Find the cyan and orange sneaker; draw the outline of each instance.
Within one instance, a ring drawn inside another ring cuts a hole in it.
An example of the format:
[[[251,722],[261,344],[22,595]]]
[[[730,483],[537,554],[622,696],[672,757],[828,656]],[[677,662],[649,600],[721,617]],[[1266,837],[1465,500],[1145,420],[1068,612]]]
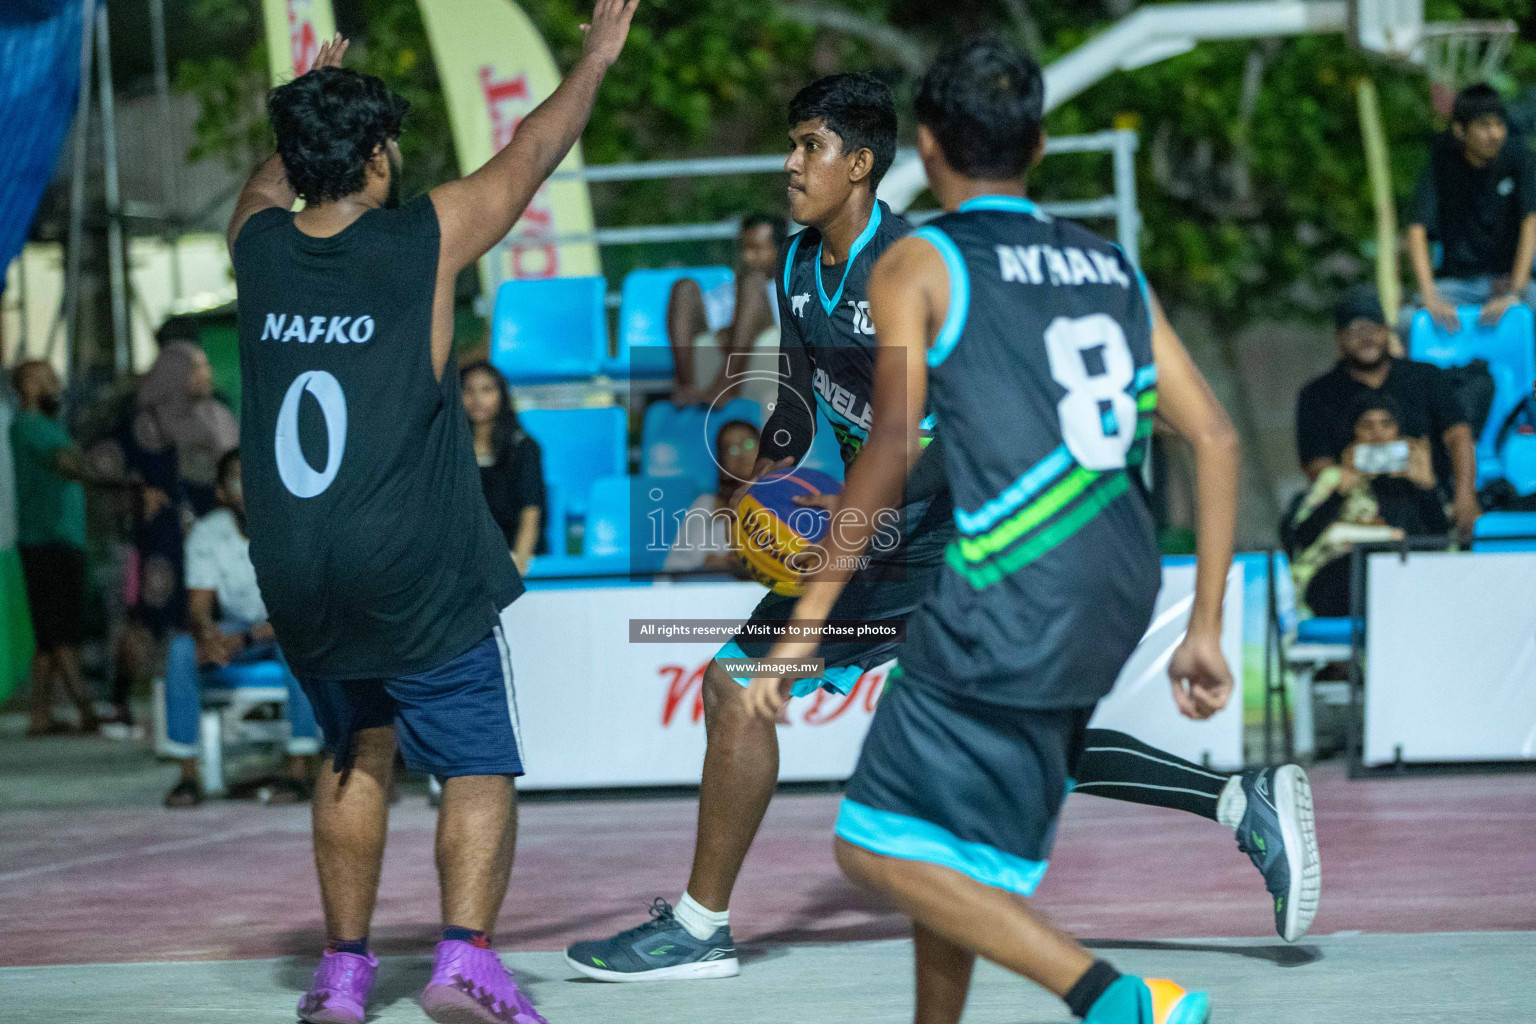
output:
[[[1163,979],[1147,979],[1123,974],[1094,1002],[1083,1024],[1205,1024],[1209,1019],[1209,998],[1205,992],[1190,992],[1173,982]]]

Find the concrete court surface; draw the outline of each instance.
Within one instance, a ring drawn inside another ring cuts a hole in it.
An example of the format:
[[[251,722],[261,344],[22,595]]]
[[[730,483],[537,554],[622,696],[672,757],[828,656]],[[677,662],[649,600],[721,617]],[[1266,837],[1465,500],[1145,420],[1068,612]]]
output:
[[[1258,875],[1218,825],[1190,815],[1087,797],[1069,799],[1039,905],[1125,970],[1169,976],[1212,991],[1221,1024],[1536,1023],[1536,773],[1348,780],[1336,764],[1312,772],[1324,876],[1323,904],[1312,935],[1293,948],[1278,942]],[[6,739],[0,743],[0,1022],[154,1022],[289,1021],[323,938],[309,845],[307,809],[215,800],[194,811],[168,812],[158,802],[176,773],[135,746],[90,739]],[[731,911],[746,973],[729,981],[617,987],[572,980],[557,951],[571,942],[638,924],[653,896],[676,900],[686,876],[696,809],[693,797],[529,800],[523,806],[518,862],[495,940],[553,1022],[904,1022],[910,1019],[911,987],[907,922],[846,883],[831,860],[830,834],[838,799],[834,793],[784,793],[775,801],[744,870]],[[374,1006],[379,1021],[423,1021],[413,1000],[425,981],[438,918],[430,849],[435,816],[415,788],[391,814],[391,837],[372,941],[385,960]],[[977,976],[966,1024],[1067,1024],[1065,1007],[998,969],[984,966]]]
[[[1297,1024],[1427,1024],[1529,1021],[1536,1017],[1536,932],[1328,936],[1289,947],[1262,940],[1186,940],[1164,943],[1105,943],[1101,952],[1127,971],[1169,975],[1213,993],[1214,1021]],[[507,956],[552,1024],[613,1024],[625,1021],[663,1020],[680,1024],[819,1024],[903,1024],[911,1019],[910,945],[900,939],[827,945],[809,944],[759,950],[736,979],[617,986],[574,980],[558,953],[520,953]],[[312,967],[306,958],[0,969],[0,1021],[105,1024],[139,1021],[178,1024],[293,1020],[293,1007]],[[964,1024],[1067,1024],[1071,1017],[1057,1000],[999,968],[983,963],[976,976]],[[429,957],[403,956],[383,960],[373,1008],[379,1024],[426,1020],[414,1001],[430,972]]]

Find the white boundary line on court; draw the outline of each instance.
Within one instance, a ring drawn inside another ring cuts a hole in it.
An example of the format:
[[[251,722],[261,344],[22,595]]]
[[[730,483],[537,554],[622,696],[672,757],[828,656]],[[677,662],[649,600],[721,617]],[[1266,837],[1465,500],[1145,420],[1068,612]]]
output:
[[[1085,938],[1085,945],[1114,951],[1153,952],[1183,951],[1177,947],[1194,947],[1186,951],[1197,953],[1215,952],[1207,947],[1298,949],[1309,945],[1340,944],[1355,940],[1506,938],[1519,942],[1536,942],[1536,930],[1489,929],[1478,931],[1380,932],[1353,930],[1309,935],[1298,945],[1286,946],[1275,936],[1108,939]],[[59,963],[0,966],[0,976],[24,972],[77,972],[84,969],[160,967],[217,968],[233,964],[242,965],[312,963],[314,958],[310,953],[275,957],[92,962],[83,964]],[[911,946],[910,937],[839,942],[774,943],[762,948],[811,954],[883,946]],[[501,956],[514,962],[545,959],[553,963],[563,963],[564,954],[556,950],[499,950]],[[432,953],[390,954],[379,958],[381,964],[412,962],[424,964],[432,963]],[[570,979],[545,978],[546,983]]]
[[[96,855],[52,863],[0,874],[0,885],[46,874],[66,871],[81,867],[119,860],[148,856],[272,833],[274,829],[269,824],[260,828],[231,829],[206,835],[172,841],[135,849]]]

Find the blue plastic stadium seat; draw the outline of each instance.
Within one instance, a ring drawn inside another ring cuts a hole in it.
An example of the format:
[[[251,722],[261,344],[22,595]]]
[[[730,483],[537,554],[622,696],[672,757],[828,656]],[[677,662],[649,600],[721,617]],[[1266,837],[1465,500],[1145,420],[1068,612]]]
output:
[[[565,514],[579,516],[586,514],[588,497],[593,482],[602,477],[624,474],[627,462],[625,409],[615,406],[551,410],[528,410],[520,414],[521,425],[540,443],[545,481],[556,488]],[[551,554],[563,553],[563,545],[556,546],[554,538],[551,534]],[[550,519],[556,518],[552,507]]]
[[[1300,621],[1297,627],[1297,639],[1299,643],[1338,645],[1352,643],[1353,620],[1347,617],[1316,617]]]
[[[587,378],[598,373],[607,354],[606,283],[601,276],[506,281],[498,291],[492,320],[490,361],[513,384]]]
[[[761,428],[761,408],[751,399],[733,399],[718,407],[694,406],[678,408],[665,401],[655,402],[647,411],[642,425],[641,470],[646,475],[663,478],[685,477],[695,482],[697,493],[715,490],[720,471],[714,455],[720,432],[728,422],[743,420]]]
[[[204,680],[207,685],[214,688],[231,689],[251,687],[286,687],[286,668],[277,660],[260,661],[233,663],[221,667],[204,670]]]
[[[1503,475],[1521,496],[1536,493],[1536,435],[1515,433],[1508,437],[1500,453]]]
[[[1475,552],[1503,551],[1536,551],[1536,512],[1495,512],[1484,513],[1476,522],[1472,547]]]
[[[617,352],[605,365],[606,371],[615,376],[671,378],[674,371],[667,330],[666,315],[673,286],[684,277],[698,282],[708,301],[717,289],[730,287],[735,279],[732,270],[724,265],[693,268],[649,269],[633,271],[625,277],[621,289]]]
[[[584,555],[600,557],[628,555],[631,542],[630,503],[631,490],[630,478],[620,475],[601,478],[593,482],[589,496],[584,537]]]
[[[1529,393],[1536,376],[1536,317],[1528,306],[1517,304],[1509,309],[1494,328],[1482,328],[1477,321],[1479,310],[1475,305],[1458,307],[1461,329],[1454,333],[1445,332],[1425,310],[1414,314],[1410,327],[1409,352],[1413,359],[1445,367],[1462,366],[1480,357],[1488,362],[1495,386],[1495,395],[1482,436],[1477,439],[1478,484],[1505,476],[1501,452],[1496,450],[1497,433],[1508,415]]]
[[[656,402],[648,411],[642,430],[641,471],[648,476],[665,478],[680,477],[688,479],[699,491],[715,489],[718,477],[718,469],[714,457],[714,439],[712,435],[726,421],[710,416],[705,406],[674,407],[668,402]],[[666,406],[665,410],[658,411],[658,406]]]
[[[594,481],[586,521],[584,554],[588,557],[603,558],[628,557],[630,570],[636,572],[659,571],[677,531],[680,519],[699,493],[692,480],[686,477],[661,478],[613,476]]]

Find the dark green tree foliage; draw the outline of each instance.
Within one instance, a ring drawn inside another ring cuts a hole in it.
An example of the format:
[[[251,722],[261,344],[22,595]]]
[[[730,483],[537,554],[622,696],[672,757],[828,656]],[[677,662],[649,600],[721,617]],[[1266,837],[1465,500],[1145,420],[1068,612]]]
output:
[[[1362,74],[1376,79],[1390,140],[1395,192],[1404,200],[1423,161],[1423,142],[1438,127],[1423,74],[1368,59],[1338,36],[1209,44],[1147,68],[1110,77],[1050,116],[1051,134],[1076,134],[1122,125],[1139,129],[1138,186],[1145,222],[1142,262],[1166,299],[1202,307],[1230,328],[1258,316],[1321,310],[1341,283],[1367,276],[1374,227],[1353,86]],[[892,80],[904,104],[920,63],[946,41],[974,31],[1001,31],[1034,47],[1048,64],[1135,7],[1129,0],[1048,4],[1042,0],[822,0],[644,0],[630,46],[605,87],[583,144],[589,163],[783,151],[783,108],[795,89],[816,75],[840,69],[870,69]],[[266,144],[260,103],[266,75],[257,0],[184,0],[202,42],[179,67],[177,83],[202,103],[197,155],[224,153],[245,161]],[[407,195],[456,174],[449,128],[427,40],[414,0],[334,0],[339,25],[356,39],[349,61],[384,79],[413,103],[405,146]],[[604,225],[711,220],[751,209],[782,209],[782,180],[764,176],[593,186],[597,218]],[[1536,71],[1536,22],[1532,0],[1428,0],[1429,19],[1514,17],[1523,30],[1501,87],[1510,93]],[[1039,170],[1034,192],[1046,199],[1102,195],[1111,183],[1107,157],[1053,157]],[[563,67],[581,52],[582,0],[526,0],[524,6]],[[702,258],[698,246],[606,251],[605,268],[614,276],[635,265]],[[727,245],[706,255],[724,259]]]

